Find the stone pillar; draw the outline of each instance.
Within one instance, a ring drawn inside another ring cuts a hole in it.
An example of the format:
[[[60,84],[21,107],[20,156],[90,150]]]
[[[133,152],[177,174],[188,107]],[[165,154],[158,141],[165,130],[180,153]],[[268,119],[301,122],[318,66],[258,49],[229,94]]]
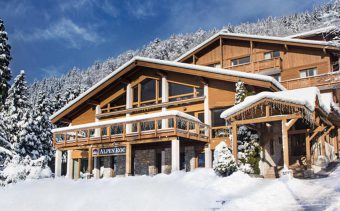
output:
[[[166,76],[163,75],[162,78],[162,103],[167,103],[168,101],[169,93],[169,89],[168,82]],[[163,119],[162,122],[162,128],[168,128],[168,119]],[[162,107],[162,112],[166,111],[167,109],[167,107]]]
[[[100,128],[97,128],[96,127],[94,136],[96,137],[100,137],[100,132],[101,134]],[[95,115],[100,114],[102,113],[102,112],[99,104],[98,106],[97,104],[95,112],[97,114]],[[96,115],[95,120],[95,122],[99,122],[99,117],[98,119]]]
[[[171,159],[172,172],[179,171],[180,169],[180,145],[179,140],[172,140],[171,143],[171,150],[172,154]]]
[[[130,143],[127,143],[126,146],[126,156],[125,163],[126,161],[125,166],[125,174],[126,176],[130,176],[132,172],[131,171],[131,164],[132,160],[131,162],[132,154],[132,148]]]
[[[133,98],[132,94],[133,92],[132,88],[131,83],[129,83],[126,88],[126,109],[130,109],[134,106],[132,105],[133,103]],[[131,133],[132,131],[132,124],[127,124],[126,127],[126,133]],[[127,112],[126,117],[129,117],[130,115],[130,113],[128,113]]]
[[[211,126],[211,110],[209,108],[209,96],[208,91],[209,87],[207,83],[205,83],[204,86],[204,97],[205,95],[204,104],[204,123]],[[208,135],[209,133],[209,131],[205,131],[205,135]]]
[[[165,174],[167,174],[171,173],[171,149],[169,148],[165,148],[161,153],[161,172]]]
[[[111,156],[106,156],[108,157],[104,157],[104,167],[103,176],[104,178],[108,178],[113,177],[113,173],[114,173],[112,166],[112,161],[113,157]]]
[[[61,177],[61,173],[62,161],[62,151],[57,149],[56,151],[55,158],[55,177]]]
[[[207,147],[204,149],[205,153],[205,168],[212,168],[212,153],[209,145],[208,147]]]
[[[94,167],[92,173],[93,173],[93,177],[96,179],[99,179],[100,177],[100,166],[99,159],[98,157],[94,157]]]
[[[70,179],[74,178],[73,177],[73,163],[72,154],[73,150],[68,150],[67,153],[67,172],[66,177]]]

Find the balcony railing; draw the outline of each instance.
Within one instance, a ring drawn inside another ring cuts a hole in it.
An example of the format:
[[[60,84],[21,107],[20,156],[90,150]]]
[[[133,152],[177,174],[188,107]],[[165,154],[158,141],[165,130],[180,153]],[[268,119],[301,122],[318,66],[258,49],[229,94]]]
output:
[[[234,66],[228,66],[225,68],[229,69],[242,71],[254,73],[255,72],[257,73],[265,70],[274,69],[282,69],[282,59],[279,57],[276,58],[263,60],[257,61],[252,62],[238,65]]]
[[[146,139],[159,138],[165,138],[173,136],[182,137],[200,141],[209,142],[210,136],[210,126],[194,120],[180,116],[172,115],[174,116],[166,116],[154,118],[146,118],[133,121],[128,121],[103,125],[88,127],[82,127],[81,125],[75,129],[62,128],[54,131],[54,138],[53,143],[55,147],[71,146],[75,146],[100,143],[106,143],[118,141],[141,141]]]
[[[305,78],[299,78],[290,80],[282,81],[281,84],[288,89],[295,89],[313,86],[322,87],[330,87],[335,85],[339,85],[340,87],[340,70],[336,72],[328,73],[315,76],[313,76]]]

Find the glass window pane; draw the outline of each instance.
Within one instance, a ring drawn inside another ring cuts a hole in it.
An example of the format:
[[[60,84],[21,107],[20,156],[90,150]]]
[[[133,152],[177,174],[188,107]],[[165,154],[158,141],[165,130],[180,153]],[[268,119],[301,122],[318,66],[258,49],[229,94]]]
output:
[[[272,59],[272,53],[270,52],[266,52],[268,53],[264,53],[264,59],[267,60]]]
[[[159,98],[163,97],[162,96],[162,80],[159,80],[158,83],[159,94]]]
[[[146,101],[155,99],[156,95],[155,97],[156,89],[155,91],[156,85],[156,84],[155,80],[149,79],[145,79],[141,84],[141,101]]]
[[[204,93],[202,88],[196,88],[197,96],[198,97],[204,96]]]
[[[198,118],[203,124],[204,122],[204,113],[202,112],[203,113],[198,113]]]
[[[239,59],[239,64],[243,64],[251,62],[250,61],[250,57],[248,56],[249,57],[244,57]]]
[[[189,93],[193,93],[193,87],[180,84],[174,83],[169,83],[169,96],[173,96],[185,94]]]
[[[274,51],[273,54],[273,58],[277,58],[280,57],[280,52],[278,51]]]
[[[121,95],[117,98],[110,102],[110,106],[113,107],[119,106],[126,105],[126,95],[125,93]]]
[[[227,109],[224,108],[222,109],[216,109],[212,110],[212,125],[213,127],[220,126],[224,126],[225,124],[225,120],[222,118],[220,118],[221,113]]]
[[[213,65],[215,66],[213,67],[217,68],[221,68],[221,64],[219,63],[217,63]]]
[[[300,78],[304,78],[307,77],[306,71],[302,70],[304,71],[300,71]]]
[[[138,86],[134,86],[136,87],[133,87],[133,102],[138,102]]]
[[[236,58],[235,60],[231,60],[232,67],[233,66],[239,65],[238,64],[238,60]]]

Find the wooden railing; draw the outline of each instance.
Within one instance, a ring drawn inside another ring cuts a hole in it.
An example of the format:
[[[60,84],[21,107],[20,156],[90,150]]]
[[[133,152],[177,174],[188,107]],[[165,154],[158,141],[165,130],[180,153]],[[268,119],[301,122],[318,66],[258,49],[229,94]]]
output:
[[[163,116],[165,117],[147,118],[136,121],[129,121],[101,126],[77,129],[78,130],[68,130],[66,127],[63,131],[54,132],[54,136],[53,143],[56,148],[60,147],[75,146],[100,143],[106,143],[118,141],[141,141],[147,139],[166,137],[177,136],[200,141],[209,142],[210,138],[210,126],[194,120],[180,116]]]
[[[282,59],[279,57],[271,59],[256,61],[255,61],[248,63],[238,65],[234,66],[227,66],[226,69],[237,70],[241,71],[254,73],[255,72],[257,73],[261,71],[272,69],[282,69]]]
[[[324,74],[319,75],[305,78],[299,78],[290,80],[282,81],[281,83],[285,88],[290,89],[295,89],[313,86],[317,86],[320,87],[325,86],[325,87],[329,86],[338,85],[340,86],[340,71],[336,71],[338,72],[335,72]]]

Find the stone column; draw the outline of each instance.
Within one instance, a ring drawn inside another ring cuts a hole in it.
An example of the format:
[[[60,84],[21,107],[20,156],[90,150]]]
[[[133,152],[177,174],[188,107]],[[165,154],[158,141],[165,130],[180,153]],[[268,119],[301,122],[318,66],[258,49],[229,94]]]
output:
[[[67,172],[66,177],[70,179],[74,178],[73,177],[73,161],[72,156],[73,150],[68,150],[67,153]]]
[[[168,102],[169,92],[169,88],[167,78],[166,76],[162,76],[162,91],[161,89],[162,95],[162,103],[166,103]],[[168,128],[168,119],[163,119],[162,122],[162,128]],[[162,112],[163,112],[167,110],[167,107],[162,107]]]
[[[133,103],[133,98],[132,94],[133,92],[132,88],[131,83],[129,83],[126,88],[126,109],[130,109],[134,106],[132,105]],[[126,127],[126,133],[131,133],[132,131],[132,124],[127,124]],[[127,112],[126,117],[129,117],[130,115],[130,113],[128,113]]]
[[[62,151],[57,149],[56,151],[55,158],[55,177],[61,177],[61,173],[62,161]]]
[[[204,123],[211,126],[211,110],[209,108],[209,96],[208,91],[209,87],[207,83],[205,83],[204,86],[204,97],[205,95],[204,104]],[[205,131],[205,135],[208,135],[209,133],[209,131]]]
[[[208,147],[207,147],[204,149],[205,153],[205,168],[212,168],[212,153],[209,145]]]
[[[100,177],[100,166],[99,159],[98,157],[94,157],[94,165],[93,172],[93,176],[95,179],[99,179]]]
[[[172,146],[171,147],[172,156],[171,159],[172,172],[179,171],[180,169],[180,145],[179,140],[172,140],[171,143]]]

